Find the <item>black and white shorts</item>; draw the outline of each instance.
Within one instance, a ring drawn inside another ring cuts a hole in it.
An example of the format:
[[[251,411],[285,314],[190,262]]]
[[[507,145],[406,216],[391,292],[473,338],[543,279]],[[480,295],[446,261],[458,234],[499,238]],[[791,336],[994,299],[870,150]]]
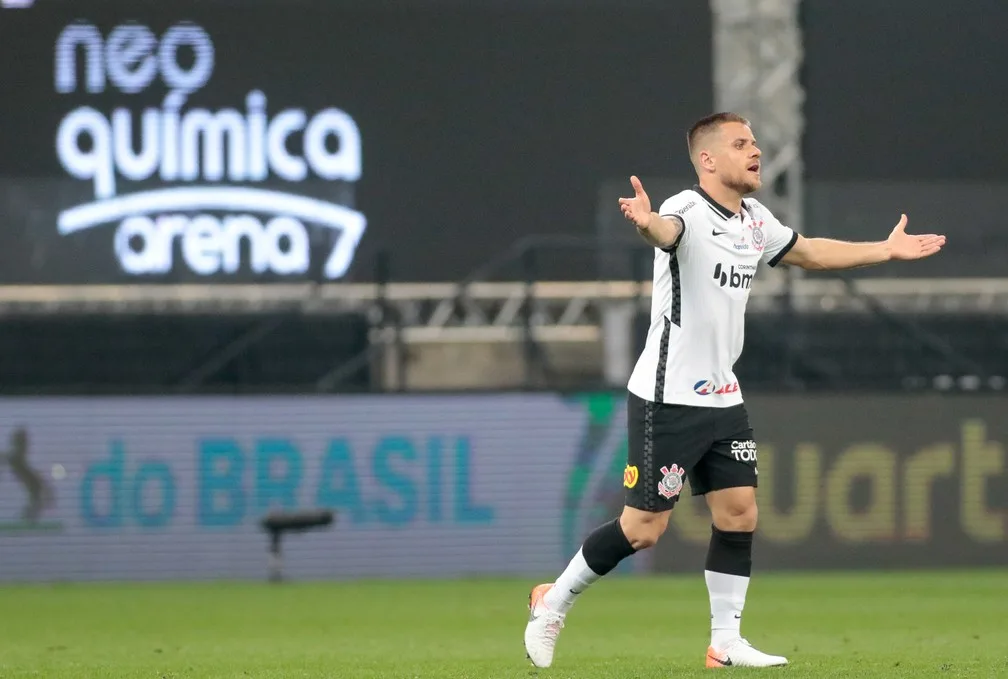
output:
[[[752,430],[744,404],[723,408],[701,407],[646,401],[631,393],[628,399],[628,460],[624,475],[627,506],[650,512],[662,512],[673,508],[687,478],[693,495],[703,495],[711,491],[737,487],[757,487],[757,452]]]

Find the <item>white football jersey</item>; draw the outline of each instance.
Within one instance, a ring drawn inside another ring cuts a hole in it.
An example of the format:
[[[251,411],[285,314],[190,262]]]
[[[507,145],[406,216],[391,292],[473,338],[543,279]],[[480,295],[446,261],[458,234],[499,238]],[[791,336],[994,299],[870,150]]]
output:
[[[753,198],[745,198],[739,215],[717,203],[698,184],[667,199],[657,212],[663,217],[678,215],[686,225],[678,242],[665,250],[655,248],[650,325],[645,343],[628,383],[629,391],[648,401],[699,406],[728,407],[744,401],[733,368],[742,351],[744,339],[744,316],[750,289],[760,260],[774,267],[793,246],[798,236],[792,229],[780,223],[767,208]]]

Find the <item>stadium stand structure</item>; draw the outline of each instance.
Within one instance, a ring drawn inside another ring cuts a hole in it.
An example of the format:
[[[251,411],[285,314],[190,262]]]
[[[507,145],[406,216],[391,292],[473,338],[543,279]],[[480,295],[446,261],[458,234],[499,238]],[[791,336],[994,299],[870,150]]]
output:
[[[0,311],[5,317],[0,340],[0,388],[6,393],[263,393],[532,388],[581,389],[622,386],[643,337],[649,311],[649,281],[550,282],[533,280],[522,282],[467,282],[459,284],[349,284],[240,286],[0,287]],[[817,278],[766,280],[752,290],[745,351],[737,370],[748,389],[1002,389],[1008,370],[1008,279],[917,280]]]

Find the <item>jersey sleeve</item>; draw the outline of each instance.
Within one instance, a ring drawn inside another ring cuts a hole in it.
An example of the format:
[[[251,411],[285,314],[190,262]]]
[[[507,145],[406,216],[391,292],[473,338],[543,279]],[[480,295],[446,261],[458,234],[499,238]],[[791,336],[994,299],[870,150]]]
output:
[[[665,249],[668,253],[686,245],[689,239],[690,226],[688,214],[697,203],[691,192],[683,191],[665,200],[660,207],[658,211],[659,216],[667,218],[677,218],[682,222],[683,228],[677,241]]]
[[[793,229],[781,223],[767,208],[752,200],[757,210],[756,218],[762,222],[762,228],[764,232],[765,244],[760,258],[774,268],[796,243],[798,235]]]

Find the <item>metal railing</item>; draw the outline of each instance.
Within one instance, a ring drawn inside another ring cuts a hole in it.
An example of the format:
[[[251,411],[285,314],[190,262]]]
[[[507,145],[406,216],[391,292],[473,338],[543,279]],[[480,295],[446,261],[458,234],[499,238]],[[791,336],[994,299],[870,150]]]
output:
[[[652,249],[623,241],[604,242],[590,237],[539,236],[523,238],[455,284],[433,286],[427,286],[426,315],[421,301],[413,297],[413,307],[405,302],[419,289],[386,282],[379,283],[375,291],[382,318],[392,322],[375,334],[377,345],[395,343],[399,389],[406,388],[403,345],[435,341],[522,342],[527,384],[536,372],[542,377],[550,372],[543,344],[553,341],[600,341],[599,319],[589,312],[603,304],[631,302],[639,313],[649,313]],[[774,313],[780,316],[784,359],[781,363],[781,383],[801,387],[796,368],[822,373],[822,364],[812,350],[797,343],[792,332],[800,314],[857,312],[875,317],[913,343],[942,357],[952,369],[986,380],[990,373],[984,366],[914,320],[914,314],[963,313],[1008,314],[1008,279],[857,279],[840,272],[825,272],[799,278],[784,276],[760,281],[750,292],[749,313]],[[624,269],[631,272],[630,280],[588,280],[576,282],[541,281],[539,265],[554,251],[589,251],[611,259],[625,256]],[[507,270],[521,272],[519,280],[492,282],[487,280]],[[319,383],[320,388],[334,389],[333,373]]]
[[[545,346],[557,342],[601,342],[601,317],[608,306],[625,304],[646,315],[650,306],[652,249],[633,241],[564,236],[524,237],[483,264],[463,280],[455,283],[393,283],[387,257],[378,256],[370,283],[276,283],[257,285],[0,286],[0,314],[99,313],[103,314],[172,313],[262,314],[262,322],[200,357],[168,386],[178,392],[198,387],[207,376],[281,327],[287,318],[312,314],[363,313],[370,319],[372,343],[365,351],[349,360],[337,359],[308,388],[329,392],[338,390],[353,376],[392,347],[396,389],[407,388],[406,349],[413,345],[440,342],[507,342],[522,346],[527,383],[549,381],[551,371]],[[988,367],[928,329],[918,319],[930,313],[981,313],[1008,316],[1008,279],[858,279],[839,273],[817,273],[795,280],[786,276],[758,280],[750,292],[749,313],[780,317],[781,382],[800,384],[800,372],[826,374],[828,370],[812,348],[802,346],[790,331],[802,314],[868,314],[916,345],[942,358],[953,370],[987,379]],[[550,261],[571,254],[590,257],[593,263],[582,281],[544,281]]]

